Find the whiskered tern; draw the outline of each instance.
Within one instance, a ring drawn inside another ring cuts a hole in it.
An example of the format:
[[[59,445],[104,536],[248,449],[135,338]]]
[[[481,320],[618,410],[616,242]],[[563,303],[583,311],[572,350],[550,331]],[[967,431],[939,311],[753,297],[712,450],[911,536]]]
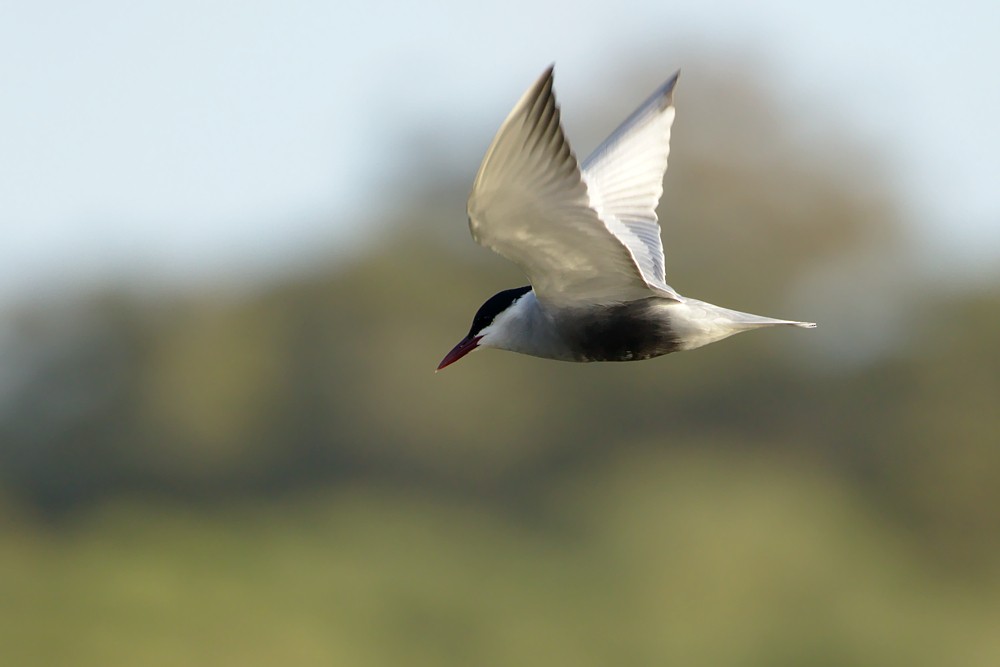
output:
[[[744,331],[779,325],[814,328],[814,323],[783,320],[739,312],[681,295],[666,283],[664,257],[656,208],[661,197],[674,115],[673,93],[680,72],[673,75],[583,162],[579,164],[565,137],[553,89],[553,67],[549,67],[519,100],[498,131],[481,164],[467,205],[472,238],[521,267],[531,285],[505,290],[489,298],[477,311],[467,336],[443,358],[439,371],[477,348],[496,348],[549,359],[580,362],[644,360],[677,351],[694,349]]]

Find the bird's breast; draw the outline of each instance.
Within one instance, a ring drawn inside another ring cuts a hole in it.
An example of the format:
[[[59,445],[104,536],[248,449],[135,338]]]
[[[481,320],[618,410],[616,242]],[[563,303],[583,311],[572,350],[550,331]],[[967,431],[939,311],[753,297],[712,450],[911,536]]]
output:
[[[663,299],[653,297],[631,302],[576,309],[561,314],[557,321],[560,333],[575,360],[584,362],[593,361],[624,361],[643,360],[680,350],[680,342],[672,328],[663,308]]]

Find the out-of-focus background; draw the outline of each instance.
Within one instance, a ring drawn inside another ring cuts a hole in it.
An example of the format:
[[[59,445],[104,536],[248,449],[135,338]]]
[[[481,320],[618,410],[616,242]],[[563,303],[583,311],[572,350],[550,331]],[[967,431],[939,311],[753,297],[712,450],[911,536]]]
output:
[[[342,2],[130,3],[21,3],[0,8],[0,656],[6,665],[1000,665],[1000,164],[999,11],[995,2],[906,3],[662,2],[350,3]],[[671,161],[661,210],[670,282],[683,293],[744,310],[820,322],[817,331],[758,331],[698,351],[637,364],[571,365],[487,350],[435,376],[433,370],[488,295],[524,282],[516,269],[469,239],[464,212],[468,187],[494,131],[523,90],[554,60],[567,134],[582,157],[674,69],[682,68]]]

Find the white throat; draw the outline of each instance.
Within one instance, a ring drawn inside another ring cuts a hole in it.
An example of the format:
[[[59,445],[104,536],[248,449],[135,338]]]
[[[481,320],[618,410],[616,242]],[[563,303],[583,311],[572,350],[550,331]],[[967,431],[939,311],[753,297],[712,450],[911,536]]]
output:
[[[533,291],[529,291],[515,301],[506,309],[497,315],[492,323],[480,332],[482,338],[479,343],[479,347],[502,349],[529,355],[550,358],[571,358],[558,335],[553,319],[540,305]]]

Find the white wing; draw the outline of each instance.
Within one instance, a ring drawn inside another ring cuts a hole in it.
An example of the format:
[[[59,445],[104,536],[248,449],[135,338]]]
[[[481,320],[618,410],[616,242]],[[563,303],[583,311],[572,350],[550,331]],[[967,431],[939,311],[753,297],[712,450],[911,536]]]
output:
[[[629,250],[645,281],[658,290],[674,292],[665,282],[665,262],[656,209],[663,192],[662,184],[667,165],[671,127],[675,116],[672,98],[674,88],[679,76],[678,71],[647,100],[607,139],[582,164],[584,180],[587,184],[592,204],[608,228]]]
[[[476,178],[468,204],[470,228],[476,241],[519,265],[527,275],[539,300],[552,306],[568,306],[577,303],[611,303],[658,295],[676,298],[676,294],[660,281],[650,281],[641,271],[632,251],[597,214],[578,163],[562,132],[559,110],[552,91],[552,70],[551,66],[522,97],[501,127],[488,150]],[[625,224],[615,219],[612,226]]]

